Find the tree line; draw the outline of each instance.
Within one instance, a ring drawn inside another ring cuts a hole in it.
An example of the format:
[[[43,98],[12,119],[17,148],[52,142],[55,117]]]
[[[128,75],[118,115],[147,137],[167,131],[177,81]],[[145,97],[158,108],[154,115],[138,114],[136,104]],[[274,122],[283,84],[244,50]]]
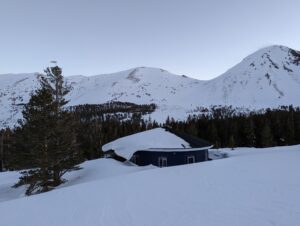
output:
[[[116,139],[127,135],[161,126],[160,124],[150,118],[146,119],[144,116],[154,111],[156,105],[139,105],[128,103],[106,103],[104,108],[102,104],[96,105],[80,105],[75,107],[67,108],[70,115],[72,115],[72,122],[78,150],[80,150],[81,161],[94,159],[102,157],[102,145]],[[34,167],[34,165],[30,158],[26,158],[26,154],[30,148],[27,144],[31,136],[24,126],[19,126],[13,129],[7,128],[0,131],[0,169],[4,168],[8,170],[19,170]],[[47,130],[49,125],[43,123],[38,126],[42,130]],[[133,112],[128,112],[129,107]],[[110,108],[106,108],[109,104]]]
[[[266,147],[299,144],[300,142],[300,108],[291,106],[282,106],[276,109],[268,109],[244,113],[239,112],[230,107],[219,107],[213,108],[209,114],[203,114],[190,116],[184,121],[178,121],[168,118],[166,124],[179,131],[183,131],[194,136],[208,140],[217,148],[232,147]]]
[[[135,133],[158,127],[166,126],[170,126],[173,130],[183,132],[206,140],[213,144],[215,148],[233,147],[267,147],[300,144],[300,109],[290,106],[283,106],[277,109],[266,109],[265,111],[255,112],[239,113],[228,107],[216,107],[211,109],[209,114],[191,115],[184,121],[177,121],[172,118],[168,118],[165,123],[158,123],[150,118],[145,119],[145,113],[154,106],[137,106],[140,110],[129,116],[119,115],[128,113],[119,108],[112,114],[112,110],[102,111],[95,110],[95,113],[91,114],[91,109],[98,108],[96,105],[84,105],[72,109],[71,113],[73,116],[74,132],[76,135],[77,147],[80,151],[81,161],[102,157],[103,154],[101,148],[104,144],[121,137]],[[31,160],[23,157],[29,147],[26,145],[27,141],[24,138],[25,129],[19,127],[15,129],[7,129],[0,131],[0,152],[1,160],[0,164],[7,169],[23,169],[34,166]]]

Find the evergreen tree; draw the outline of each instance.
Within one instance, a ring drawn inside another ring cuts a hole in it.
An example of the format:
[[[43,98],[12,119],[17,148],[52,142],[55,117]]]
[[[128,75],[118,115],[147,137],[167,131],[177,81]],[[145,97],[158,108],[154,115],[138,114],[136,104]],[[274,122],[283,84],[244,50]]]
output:
[[[261,146],[264,147],[268,147],[272,146],[274,142],[272,132],[268,123],[265,123],[265,124],[261,132]]]
[[[290,107],[289,105],[289,109],[288,114],[289,112],[287,119],[286,126],[287,124],[286,128],[286,132],[287,136],[286,135],[287,140],[287,144],[290,145],[294,144],[295,142],[295,129],[294,114],[294,110],[291,105]]]
[[[210,136],[215,148],[218,149],[221,147],[220,140],[218,133],[217,127],[216,127],[214,123],[212,123],[210,130]]]
[[[26,194],[32,194],[47,191],[63,182],[62,176],[68,171],[78,169],[76,166],[81,160],[81,154],[77,147],[75,128],[75,122],[71,113],[67,111],[64,107],[67,103],[64,97],[70,90],[64,83],[61,69],[57,66],[45,69],[46,75],[40,75],[41,89],[36,91],[23,111],[23,116],[24,120],[22,124],[23,134],[27,139],[30,151],[26,153],[32,164],[36,168],[29,170],[22,171],[22,176],[16,186],[24,184],[29,184]]]
[[[251,116],[250,116],[248,120],[246,118],[245,126],[243,128],[245,143],[242,145],[253,147],[255,147],[256,143],[256,137],[254,128],[254,124],[252,119]]]
[[[48,113],[53,111],[53,102],[51,94],[45,89],[41,89],[36,91],[34,95],[31,96],[29,103],[25,105],[25,108],[23,112],[24,124],[22,124],[22,132],[23,140],[26,141],[27,151],[22,153],[21,155],[25,162],[31,162],[34,169],[26,170],[20,173],[24,176],[20,176],[20,180],[15,186],[26,184],[30,185],[27,188],[26,194],[29,195],[33,193],[43,192],[49,190],[49,186],[48,179],[50,178],[49,155],[50,149],[49,151],[51,133],[49,128],[53,127],[54,121],[53,116]]]
[[[232,149],[230,150],[234,150],[235,144],[235,140],[233,135],[231,135],[229,139],[229,147]]]

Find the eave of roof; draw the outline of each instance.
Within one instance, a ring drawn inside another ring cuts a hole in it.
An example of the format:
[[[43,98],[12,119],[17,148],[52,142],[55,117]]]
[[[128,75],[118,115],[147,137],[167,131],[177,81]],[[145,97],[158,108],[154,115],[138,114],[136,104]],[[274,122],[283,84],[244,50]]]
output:
[[[180,152],[195,151],[205,150],[209,149],[213,147],[213,145],[209,146],[196,148],[151,148],[144,150],[141,151],[167,151],[165,152],[169,151],[172,152],[170,151]]]

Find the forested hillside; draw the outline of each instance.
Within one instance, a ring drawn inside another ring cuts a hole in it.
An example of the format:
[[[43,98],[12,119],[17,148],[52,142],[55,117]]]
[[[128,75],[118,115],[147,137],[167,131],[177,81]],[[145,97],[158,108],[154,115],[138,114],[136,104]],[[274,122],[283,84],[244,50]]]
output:
[[[137,105],[129,103],[111,103],[104,105],[84,105],[73,108],[71,110],[75,117],[77,140],[82,157],[82,161],[86,159],[94,159],[102,156],[102,145],[118,138],[138,132],[162,126],[170,126],[176,131],[182,131],[194,136],[205,139],[213,144],[215,148],[228,147],[265,147],[300,144],[300,108],[295,108],[291,106],[283,106],[277,109],[267,109],[263,111],[242,113],[231,107],[215,107],[209,110],[202,109],[202,112],[207,112],[207,114],[195,115],[191,115],[184,121],[177,121],[172,118],[168,118],[165,123],[158,123],[150,118],[144,119],[141,115],[154,111],[155,105]],[[27,162],[23,155],[28,151],[26,143],[22,138],[23,131],[21,127],[14,129],[8,129],[0,131],[0,142],[1,158],[3,162],[3,167],[9,169],[20,169],[28,167],[32,167],[30,160]]]

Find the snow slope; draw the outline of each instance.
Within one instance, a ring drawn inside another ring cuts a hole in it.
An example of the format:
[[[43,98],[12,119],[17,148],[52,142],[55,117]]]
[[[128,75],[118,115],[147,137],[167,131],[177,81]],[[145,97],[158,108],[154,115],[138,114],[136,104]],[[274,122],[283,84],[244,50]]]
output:
[[[0,128],[10,126],[16,125],[18,119],[22,117],[21,111],[23,110],[20,104],[29,102],[30,95],[33,91],[38,88],[38,82],[36,78],[35,73],[31,73],[27,74],[10,74],[0,75]]]
[[[113,177],[116,176],[120,176],[148,169],[154,168],[154,166],[138,167],[131,167],[111,159],[97,159],[99,160],[86,161],[80,165],[81,170],[69,172],[63,177],[68,180],[67,182],[58,187],[58,189],[80,184]],[[21,198],[26,198],[25,193],[25,189],[26,188],[22,187],[15,189],[11,187],[17,182],[20,175],[19,172],[4,172],[0,174],[0,202]]]
[[[154,103],[159,107],[150,117],[162,122],[169,116],[179,119],[185,119],[187,115],[196,112],[197,107],[208,107],[212,105],[232,105],[236,107],[244,107],[252,109],[258,109],[268,107],[276,107],[280,105],[291,105],[300,106],[300,61],[300,53],[287,47],[281,46],[270,46],[254,53],[247,57],[238,64],[217,78],[207,81],[201,81],[184,76],[174,75],[162,69],[141,67],[111,74],[91,76],[72,76],[67,78],[69,84],[72,84],[73,88],[68,97],[71,105],[86,104],[99,104],[111,101],[123,101],[141,104],[147,104]],[[21,117],[21,108],[17,105],[28,101],[30,92],[37,87],[37,82],[34,74],[21,74],[0,75],[0,127],[15,125],[17,120]]]
[[[103,225],[107,226],[124,225],[136,226],[165,225],[179,226],[183,225],[230,226],[234,225],[253,226],[287,226],[298,226],[300,221],[300,180],[299,176],[300,168],[300,145],[296,146],[261,149],[245,148],[228,151],[230,157],[225,159],[167,168],[158,168],[141,171],[133,170],[129,173],[126,168],[140,168],[132,166],[121,166],[125,173],[119,176],[97,179],[94,172],[93,180],[63,188],[39,195],[0,202],[0,213],[1,225],[20,226],[26,225],[35,226],[53,226],[60,225],[85,226]],[[98,161],[99,166],[108,160],[95,160],[94,163]],[[92,164],[91,168],[99,169],[97,164]],[[112,165],[112,169],[119,166]],[[0,174],[2,180],[4,174]]]
[[[154,103],[158,105],[157,111],[153,113],[152,117],[160,121],[164,121],[171,112],[175,112],[178,117],[185,118],[187,110],[196,107],[193,103],[189,102],[186,106],[185,102],[188,97],[186,91],[198,85],[201,81],[181,76],[174,75],[162,69],[150,68],[146,68],[142,67],[107,75],[100,75],[88,77],[82,76],[71,76],[66,79],[68,83],[72,85],[73,89],[68,96],[70,106],[82,104],[99,104],[114,101],[130,102],[140,104],[145,104]],[[0,75],[0,81],[5,79],[5,83],[0,83],[0,127],[10,126],[14,126],[21,115],[21,106],[17,105],[28,101],[30,92],[39,86],[35,74],[25,74],[23,75]]]
[[[293,55],[293,50],[283,46],[270,46],[272,47],[263,48],[247,57],[241,62],[220,76],[212,80],[205,83],[203,88],[209,103],[225,105],[242,106],[252,108],[257,108],[276,107],[280,105],[288,105],[292,104],[298,106],[300,105],[299,94],[300,96],[300,52],[296,52],[299,56],[297,57]]]

